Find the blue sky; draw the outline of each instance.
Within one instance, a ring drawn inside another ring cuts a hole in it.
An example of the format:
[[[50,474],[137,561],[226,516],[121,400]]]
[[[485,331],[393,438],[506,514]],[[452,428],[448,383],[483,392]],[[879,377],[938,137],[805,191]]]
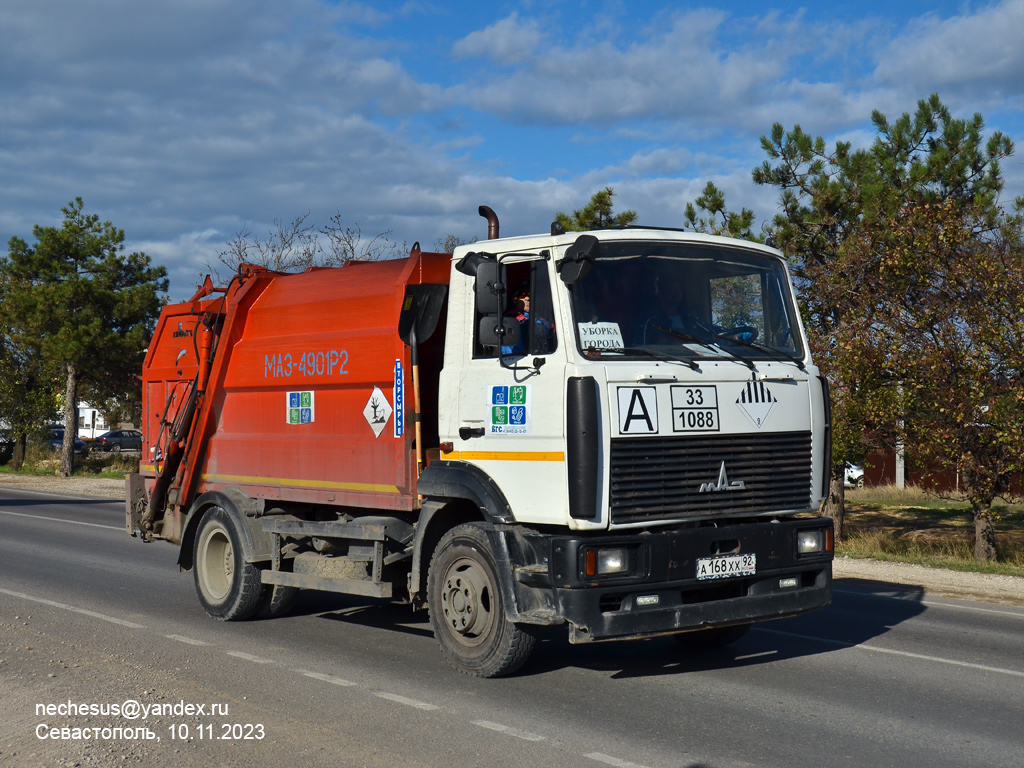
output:
[[[918,100],[936,91],[958,117],[982,112],[989,131],[1001,130],[1017,142],[1019,153],[1004,164],[1007,202],[1024,189],[1024,0],[985,2],[643,2],[351,2],[243,0],[5,0],[0,6],[0,238],[31,237],[32,224],[57,224],[63,204],[82,195],[87,209],[125,229],[130,250],[144,250],[170,270],[172,298],[186,297],[230,238],[245,228],[263,236],[275,222],[305,214],[318,226],[337,213],[368,235],[390,230],[392,240],[429,246],[444,235],[485,236],[477,205],[493,206],[507,235],[546,231],[555,212],[581,206],[597,188],[614,186],[617,207],[637,209],[641,223],[674,226],[709,179],[725,190],[730,207],[750,206],[762,221],[774,214],[777,192],[752,185],[750,171],[764,159],[757,140],[777,122],[862,146],[871,142],[871,109],[893,116],[914,109]]]

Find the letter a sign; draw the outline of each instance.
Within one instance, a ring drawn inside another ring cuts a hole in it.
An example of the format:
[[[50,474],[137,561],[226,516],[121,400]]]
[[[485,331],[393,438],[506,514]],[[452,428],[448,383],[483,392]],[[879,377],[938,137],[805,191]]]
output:
[[[619,434],[656,434],[658,430],[658,419],[656,389],[652,387],[618,387]]]

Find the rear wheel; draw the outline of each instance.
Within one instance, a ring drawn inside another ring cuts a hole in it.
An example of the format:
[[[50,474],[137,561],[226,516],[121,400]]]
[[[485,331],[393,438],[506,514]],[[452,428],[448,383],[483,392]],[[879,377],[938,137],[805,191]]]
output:
[[[259,608],[264,591],[258,567],[244,561],[242,537],[234,520],[223,508],[213,507],[206,512],[200,521],[194,544],[193,570],[195,583],[200,602],[211,617],[224,621],[243,620],[252,617]]]
[[[535,637],[529,628],[509,622],[505,615],[505,601],[498,581],[496,559],[486,532],[479,524],[464,524],[456,527],[443,536],[432,558],[428,578],[428,602],[431,623],[436,637],[449,663],[461,672],[482,677],[495,677],[512,673],[525,663],[534,647]]]
[[[120,444],[116,443],[115,443],[110,447],[110,451],[114,453],[120,453],[122,449]]]
[[[749,624],[719,627],[693,632],[682,633],[673,636],[683,645],[694,650],[711,650],[728,645],[741,639],[750,628]]]

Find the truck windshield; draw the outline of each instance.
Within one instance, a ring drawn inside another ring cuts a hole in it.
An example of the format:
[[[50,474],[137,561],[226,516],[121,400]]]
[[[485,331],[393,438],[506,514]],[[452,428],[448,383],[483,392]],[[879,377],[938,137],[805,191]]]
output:
[[[644,357],[671,357],[686,362],[706,358],[800,360],[803,351],[787,276],[781,263],[772,257],[741,249],[704,244],[633,242],[604,242],[588,276],[569,287],[578,347],[587,356]]]

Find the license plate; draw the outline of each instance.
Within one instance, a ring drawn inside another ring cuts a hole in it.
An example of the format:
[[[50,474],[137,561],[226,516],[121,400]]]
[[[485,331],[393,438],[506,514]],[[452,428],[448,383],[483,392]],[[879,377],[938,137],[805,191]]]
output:
[[[756,574],[756,554],[752,554],[732,555],[698,559],[696,566],[696,578],[700,580],[715,579]]]

